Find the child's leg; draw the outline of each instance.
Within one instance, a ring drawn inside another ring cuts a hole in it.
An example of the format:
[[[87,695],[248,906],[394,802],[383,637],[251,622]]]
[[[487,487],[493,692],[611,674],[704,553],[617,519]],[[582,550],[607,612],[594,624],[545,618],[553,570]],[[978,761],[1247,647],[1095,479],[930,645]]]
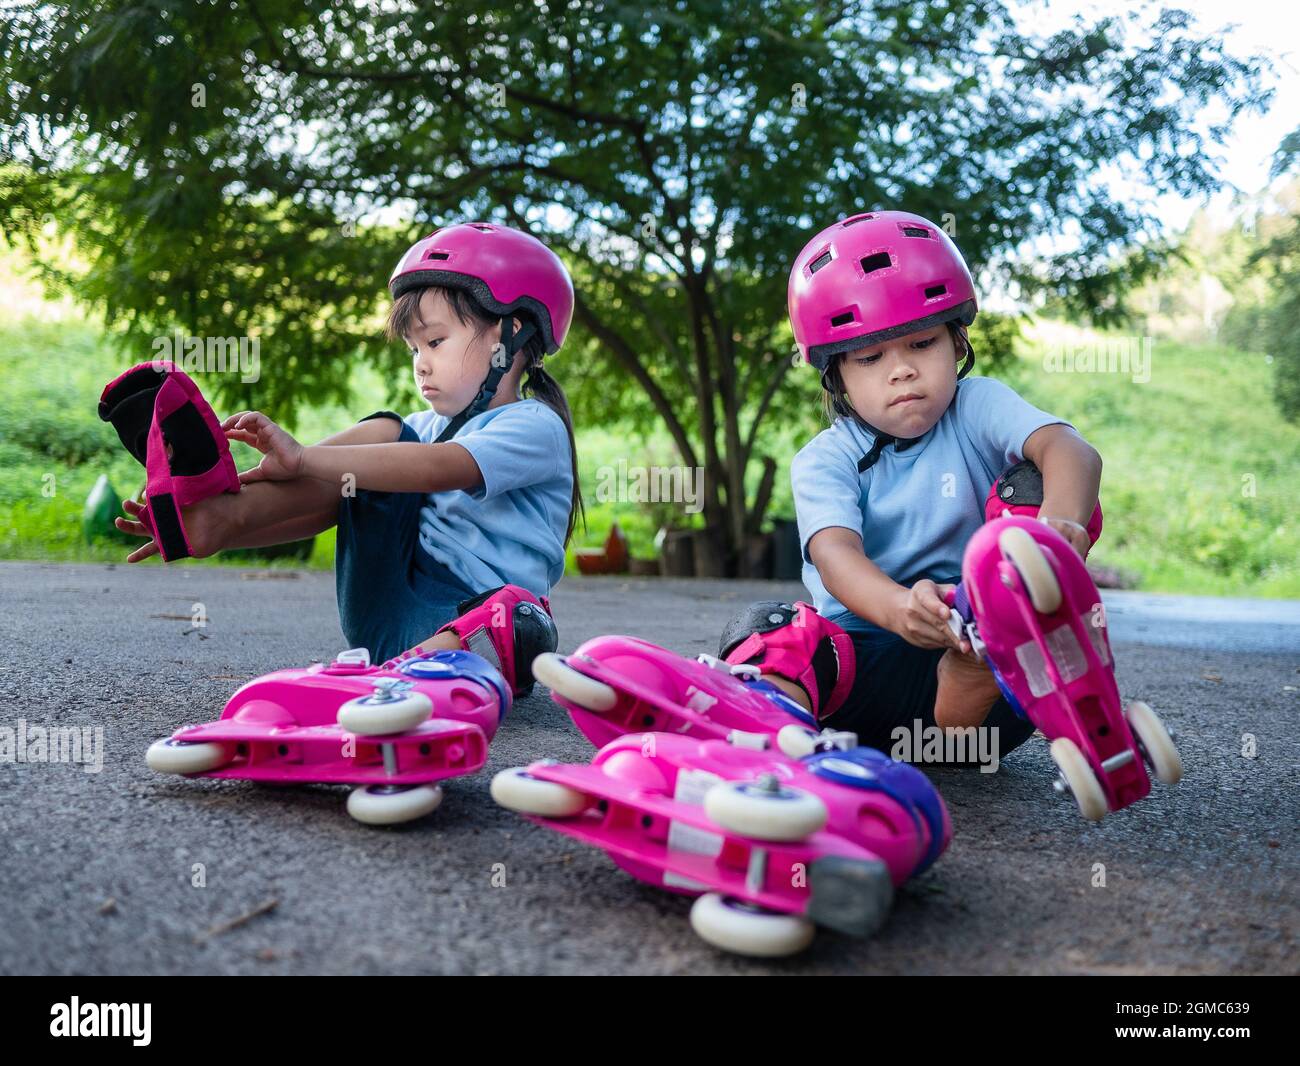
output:
[[[939,660],[937,668],[937,689],[934,710],[934,720],[943,728],[957,728],[982,725],[1001,693],[988,665],[971,655],[964,655],[953,649],[947,649]]]
[[[224,493],[181,507],[193,557],[202,558],[226,549],[256,547],[282,543],[323,532],[335,525],[341,496],[339,488],[329,483],[306,478],[280,482],[257,482],[244,486],[238,494]],[[117,518],[118,527],[126,531],[149,535],[137,519],[144,508],[131,500],[123,500],[123,507],[130,519]]]
[[[343,486],[307,477],[275,482],[255,482],[242,487],[240,493],[223,493],[181,508],[194,557],[204,557],[226,549],[257,547],[283,543],[323,532],[336,524]],[[391,418],[371,416],[355,425],[320,442],[323,446],[396,441],[400,425]],[[119,529],[148,535],[136,519],[142,509],[132,501],[122,501],[131,519],[118,519]]]
[[[840,711],[825,725],[858,733],[861,742],[891,754],[905,733],[912,742],[903,749],[908,762],[921,759],[914,743],[932,727],[948,729],[976,726],[988,731],[983,751],[991,744],[999,759],[1023,743],[1033,732],[1033,725],[1017,716],[997,690],[990,671],[977,663],[979,674],[967,675],[968,662],[942,667],[947,651],[915,647],[898,635],[873,625],[852,633],[858,667],[853,687]],[[955,696],[960,704],[979,707],[964,721],[939,721],[936,711],[940,682],[946,677],[950,688],[944,699]],[[976,753],[964,744],[968,759],[954,758],[957,763],[978,761],[974,757],[981,749],[976,736]],[[994,687],[992,698],[986,698],[984,686],[990,681]],[[977,700],[969,693],[979,692]]]
[[[820,726],[854,731],[862,744],[890,753],[896,743],[896,730],[923,730],[937,725],[935,711],[943,650],[918,648],[897,635],[873,625],[848,633],[805,606],[766,601],[750,606],[726,627],[720,651],[727,662],[759,665],[763,677],[782,689],[815,716]],[[979,676],[967,677],[961,663],[955,672],[950,665],[942,670],[951,687],[945,698],[965,685],[959,699],[974,701],[973,692],[979,692],[976,722],[944,724],[984,724],[996,739],[999,756],[1018,746],[1033,733],[1033,726],[1019,718],[1001,698],[991,674],[981,666]],[[993,684],[992,696],[985,699],[982,686]]]

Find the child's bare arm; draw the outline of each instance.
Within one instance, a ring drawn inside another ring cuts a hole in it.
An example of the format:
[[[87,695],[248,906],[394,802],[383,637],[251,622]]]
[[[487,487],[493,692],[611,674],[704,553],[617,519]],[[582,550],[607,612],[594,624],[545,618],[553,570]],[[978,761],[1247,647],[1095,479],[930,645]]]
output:
[[[1097,503],[1102,467],[1101,455],[1071,427],[1055,423],[1037,430],[1025,441],[1024,456],[1036,464],[1043,475],[1044,496],[1038,517],[1062,533],[1081,556],[1086,556],[1090,543],[1085,527]]]
[[[338,486],[348,477],[355,488],[387,492],[429,492],[476,488],[482,481],[481,471],[470,452],[457,443],[400,442],[393,439],[400,430],[393,419],[373,419],[386,425],[370,429],[365,422],[346,430],[348,443],[343,442],[341,433],[315,446],[304,446],[262,413],[253,411],[230,417],[223,425],[229,437],[253,446],[264,454],[260,466],[240,474],[240,482],[279,481],[308,478]],[[351,443],[358,437],[369,440],[372,433],[380,443]]]
[[[481,484],[482,477],[476,461],[467,449],[456,443],[395,442],[383,444],[313,446],[304,449],[301,475],[337,484],[349,474],[355,477],[355,487],[385,492],[437,492],[455,489],[471,489]]]
[[[950,609],[941,601],[944,588],[928,580],[919,581],[910,589],[896,583],[865,555],[860,535],[844,527],[828,527],[815,534],[809,542],[809,555],[828,591],[857,616],[898,634],[914,645],[930,648],[955,648],[960,651],[969,651],[969,644],[955,637],[946,623]]]

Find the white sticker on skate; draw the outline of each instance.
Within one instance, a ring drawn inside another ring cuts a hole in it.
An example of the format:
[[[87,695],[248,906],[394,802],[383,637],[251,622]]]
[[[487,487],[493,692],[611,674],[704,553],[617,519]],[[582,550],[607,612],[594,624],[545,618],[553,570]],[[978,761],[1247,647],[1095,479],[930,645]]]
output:
[[[1044,635],[1044,640],[1063,683],[1068,684],[1087,673],[1087,664],[1082,648],[1073,632],[1068,625],[1063,625]],[[1044,656],[1035,642],[1029,641],[1016,648],[1016,657],[1024,673],[1033,697],[1037,698],[1045,695],[1053,690],[1053,684],[1048,673]]]
[[[688,710],[703,714],[708,712],[717,702],[717,698],[691,685],[687,691],[687,697],[684,703]]]
[[[1098,657],[1104,666],[1109,666],[1111,661],[1106,639],[1104,623],[1098,626],[1098,617],[1095,610],[1081,613],[1081,621],[1088,635]]]
[[[724,838],[720,835],[672,820],[669,824],[667,843],[668,849],[714,857],[720,853]],[[703,770],[681,769],[678,774],[673,797],[676,802],[701,806],[709,789],[723,780],[719,775]],[[670,872],[664,872],[663,881],[665,886],[697,891],[708,891],[710,886]]]

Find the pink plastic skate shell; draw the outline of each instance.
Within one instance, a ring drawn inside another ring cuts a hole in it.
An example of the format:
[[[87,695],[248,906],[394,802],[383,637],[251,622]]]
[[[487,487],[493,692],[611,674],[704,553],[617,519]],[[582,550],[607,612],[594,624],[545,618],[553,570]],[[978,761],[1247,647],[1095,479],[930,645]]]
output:
[[[704,662],[688,658],[638,638],[623,636],[602,636],[589,640],[564,659],[572,669],[612,687],[619,695],[618,703],[608,712],[594,712],[554,692],[552,698],[568,710],[580,731],[598,747],[631,732],[663,731],[707,739],[726,740],[733,731],[774,736],[784,726],[798,723],[816,732],[817,727],[811,716],[781,692],[768,696],[734,674],[727,664],[711,657]]]
[[[486,761],[488,745],[497,728],[502,711],[498,698],[485,686],[467,677],[420,679],[380,667],[339,661],[277,671],[252,680],[234,693],[217,721],[181,728],[173,734],[172,740],[236,745],[235,760],[215,770],[184,776],[256,780],[289,783],[327,783],[413,785],[465,775],[479,770]],[[433,702],[433,716],[411,731],[379,737],[354,736],[355,755],[343,755],[348,733],[335,721],[339,708],[350,699],[373,693],[375,681],[386,677],[413,682],[412,690],[424,693]],[[390,746],[395,757],[394,772],[386,770],[382,746]]]
[[[911,875],[930,846],[929,830],[890,796],[826,780],[795,760],[718,741],[656,733],[651,754],[645,754],[646,735],[627,735],[604,746],[587,766],[538,762],[526,768],[529,775],[568,786],[606,804],[603,813],[594,805],[572,819],[528,816],[529,820],[604,850],[620,868],[641,880],[677,894],[693,896],[714,890],[774,911],[803,914],[809,902],[808,878],[791,877],[793,869],[809,870],[815,860],[829,856],[884,862],[896,887]],[[703,770],[727,780],[753,780],[766,773],[776,774],[781,784],[811,792],[823,799],[829,815],[826,827],[801,841],[782,843],[746,838],[711,822],[702,806],[673,799],[678,775],[682,770]],[[668,834],[673,823],[714,834],[722,841],[717,857],[669,847]],[[760,848],[767,854],[762,887],[753,888],[747,874],[752,856]],[[951,823],[944,807],[944,848],[951,837]],[[673,878],[695,881],[699,887],[684,886]]]
[[[975,614],[978,637],[986,647],[984,651],[1031,721],[1042,731],[1049,741],[1067,736],[1079,747],[1100,784],[1112,813],[1143,798],[1151,787],[1144,761],[1125,717],[1115,678],[1100,596],[1082,560],[1062,536],[1046,524],[1032,518],[1008,516],[984,524],[968,543],[963,560],[962,580]],[[1016,567],[1003,557],[997,539],[1010,525],[1025,529],[1038,543],[1061,588],[1061,604],[1051,615],[1038,615]],[[1073,636],[1087,668],[1067,683],[1047,638],[1061,644],[1063,627]],[[1050,691],[1035,697],[1017,650],[1028,643],[1036,647],[1050,682]],[[1132,758],[1106,771],[1104,761],[1129,750]]]

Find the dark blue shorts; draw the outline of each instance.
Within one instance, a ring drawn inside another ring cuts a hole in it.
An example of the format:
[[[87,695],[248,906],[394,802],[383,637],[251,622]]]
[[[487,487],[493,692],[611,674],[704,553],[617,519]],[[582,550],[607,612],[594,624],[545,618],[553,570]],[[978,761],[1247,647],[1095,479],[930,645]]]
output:
[[[848,632],[854,644],[856,663],[855,682],[843,706],[821,724],[857,733],[860,743],[889,753],[894,745],[893,730],[902,726],[910,732],[936,725],[933,708],[938,685],[937,667],[944,650],[919,648],[895,633],[859,620]],[[1005,755],[1033,735],[1034,725],[1018,715],[1001,695],[983,724],[987,728],[997,727],[998,755]]]
[[[419,511],[427,499],[423,493],[358,490],[354,496],[342,498],[338,513],[335,569],[340,624],[350,647],[368,647],[372,662],[382,662],[434,635],[437,629],[458,615],[458,605],[483,590],[469,590],[449,569],[431,557],[418,541]],[[416,433],[402,420],[401,442],[418,441]],[[401,421],[399,416],[389,411],[367,417],[389,417]]]

